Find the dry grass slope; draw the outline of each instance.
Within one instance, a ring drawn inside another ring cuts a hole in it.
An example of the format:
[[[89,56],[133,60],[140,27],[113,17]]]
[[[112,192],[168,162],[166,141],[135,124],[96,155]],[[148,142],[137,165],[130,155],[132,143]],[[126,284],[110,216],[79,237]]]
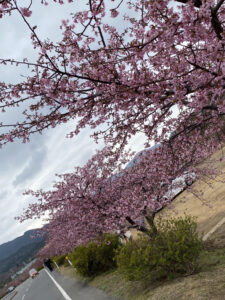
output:
[[[214,166],[218,168],[218,171],[224,172],[224,174],[219,175],[213,180],[208,178],[204,178],[195,182],[192,186],[193,192],[187,190],[182,193],[174,200],[170,206],[164,209],[157,215],[156,219],[160,217],[163,218],[167,218],[177,216],[182,216],[185,214],[193,216],[197,218],[198,228],[199,232],[206,234],[219,222],[225,217],[225,166],[225,160],[220,161],[220,157],[224,156],[225,151],[225,147],[221,150],[216,152],[212,157],[215,161]],[[199,198],[192,192],[199,193],[203,192],[203,195]]]

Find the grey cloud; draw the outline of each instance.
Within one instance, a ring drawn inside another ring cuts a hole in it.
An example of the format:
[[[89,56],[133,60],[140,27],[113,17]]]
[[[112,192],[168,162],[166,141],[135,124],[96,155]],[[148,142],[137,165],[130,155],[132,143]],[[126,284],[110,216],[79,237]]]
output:
[[[46,136],[36,134],[36,135],[32,136],[31,141],[30,143],[24,144],[20,141],[17,141],[13,143],[8,144],[4,146],[0,150],[0,177],[3,177],[10,173],[15,173],[16,170],[23,167],[29,159],[37,150],[37,149],[40,150],[40,147],[45,147],[43,146],[46,142]]]
[[[5,190],[1,192],[0,193],[0,200],[4,200],[7,196],[8,192]]]
[[[0,230],[0,244],[7,241],[11,240],[20,235],[25,231],[31,228],[36,228],[42,226],[42,221],[38,220],[33,220],[27,221],[21,224],[13,218],[22,214],[24,209],[29,202],[29,198],[22,196],[23,189],[16,187],[12,189],[10,182],[6,190],[2,192],[3,198],[0,198],[0,213],[1,217]],[[5,193],[7,190],[7,194]]]
[[[36,174],[41,171],[43,164],[47,154],[46,147],[43,147],[43,148],[36,150],[32,155],[28,163],[28,164],[19,175],[18,174],[16,178],[13,182],[14,187],[15,186],[35,177]]]

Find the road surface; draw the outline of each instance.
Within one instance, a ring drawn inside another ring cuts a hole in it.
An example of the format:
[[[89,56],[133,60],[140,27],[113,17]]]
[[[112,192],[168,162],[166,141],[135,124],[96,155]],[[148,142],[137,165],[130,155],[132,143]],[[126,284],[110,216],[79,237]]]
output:
[[[56,271],[50,272],[44,269],[33,279],[30,278],[16,288],[17,293],[13,298],[13,300],[115,300],[115,299],[105,294],[100,290],[90,287],[74,279],[66,277],[62,275]]]

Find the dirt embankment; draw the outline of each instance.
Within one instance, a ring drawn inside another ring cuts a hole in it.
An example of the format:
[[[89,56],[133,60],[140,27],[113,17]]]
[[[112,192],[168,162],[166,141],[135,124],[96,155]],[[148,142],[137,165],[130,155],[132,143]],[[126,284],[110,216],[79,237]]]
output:
[[[225,160],[219,160],[224,156],[225,150],[225,146],[222,150],[218,151],[211,157],[211,161],[215,160],[212,165],[218,169],[218,174],[214,179],[206,178],[202,178],[198,180],[192,185],[190,190],[186,190],[182,193],[172,202],[170,206],[162,210],[156,217],[156,219],[160,217],[165,218],[180,216],[182,216],[185,214],[190,215],[195,217],[198,224],[198,230],[205,235],[225,217]],[[202,193],[200,197],[199,195]]]

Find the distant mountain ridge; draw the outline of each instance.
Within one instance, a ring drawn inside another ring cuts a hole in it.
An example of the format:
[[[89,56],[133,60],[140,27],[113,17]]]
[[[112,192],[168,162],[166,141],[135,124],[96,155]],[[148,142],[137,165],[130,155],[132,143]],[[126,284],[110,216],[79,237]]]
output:
[[[40,229],[35,229],[27,231],[26,231],[23,235],[15,239],[0,245],[0,260],[2,260],[10,256],[15,253],[21,248],[28,245],[41,242],[43,239],[43,237],[37,235]]]

